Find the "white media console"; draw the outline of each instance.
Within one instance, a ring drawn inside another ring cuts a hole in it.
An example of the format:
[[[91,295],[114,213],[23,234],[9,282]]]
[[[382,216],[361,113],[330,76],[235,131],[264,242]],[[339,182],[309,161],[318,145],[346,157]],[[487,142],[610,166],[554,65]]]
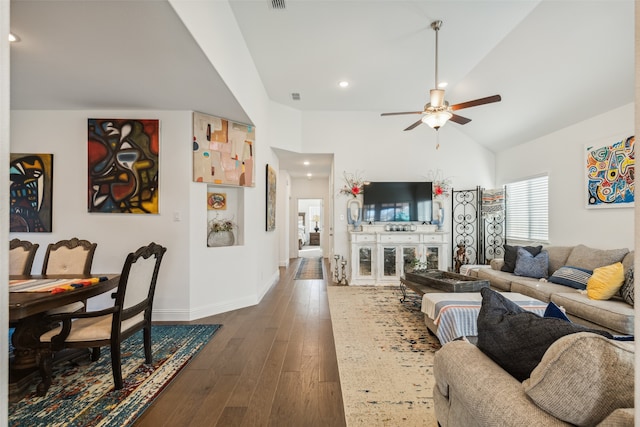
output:
[[[399,284],[400,277],[404,274],[405,266],[415,259],[427,264],[427,268],[447,271],[449,267],[449,233],[438,231],[436,225],[415,225],[411,227],[412,231],[386,231],[390,228],[387,224],[377,225],[362,225],[363,231],[350,231],[350,272],[349,285]]]

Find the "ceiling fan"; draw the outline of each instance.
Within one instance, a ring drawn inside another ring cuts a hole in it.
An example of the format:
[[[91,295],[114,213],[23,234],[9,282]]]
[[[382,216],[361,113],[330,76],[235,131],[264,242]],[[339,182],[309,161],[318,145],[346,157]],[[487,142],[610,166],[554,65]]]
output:
[[[400,112],[390,113],[382,113],[381,116],[401,115],[410,114],[423,114],[422,118],[403,130],[408,131],[413,129],[424,122],[436,131],[449,120],[456,123],[464,125],[472,120],[453,113],[453,111],[501,101],[500,94],[461,103],[450,106],[448,102],[444,100],[444,89],[438,89],[438,33],[442,25],[442,20],[437,20],[431,23],[431,28],[436,32],[435,45],[435,84],[436,88],[430,90],[430,102],[426,104],[423,111]]]

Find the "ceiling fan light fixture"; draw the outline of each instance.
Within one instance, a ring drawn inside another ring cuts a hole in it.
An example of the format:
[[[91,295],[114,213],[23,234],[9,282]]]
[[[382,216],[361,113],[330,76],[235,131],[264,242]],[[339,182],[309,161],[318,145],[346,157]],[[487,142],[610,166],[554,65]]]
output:
[[[439,111],[427,114],[422,117],[421,121],[429,126],[434,129],[438,130],[442,126],[450,119],[451,119],[453,115],[451,112],[445,110],[443,111]]]
[[[442,107],[445,103],[444,98],[445,91],[441,89],[431,89],[430,92],[430,101],[431,107],[436,108]]]

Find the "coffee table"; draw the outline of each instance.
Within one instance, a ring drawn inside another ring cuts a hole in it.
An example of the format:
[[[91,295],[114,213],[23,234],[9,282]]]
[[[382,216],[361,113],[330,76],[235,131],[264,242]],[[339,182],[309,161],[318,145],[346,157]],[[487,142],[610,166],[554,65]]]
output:
[[[491,286],[488,280],[479,280],[473,277],[439,270],[426,270],[418,272],[406,272],[404,276],[400,280],[400,289],[402,293],[402,302],[406,301],[406,289],[408,288],[422,296],[427,293],[442,292],[449,292],[453,293],[466,292],[479,292],[482,288]]]

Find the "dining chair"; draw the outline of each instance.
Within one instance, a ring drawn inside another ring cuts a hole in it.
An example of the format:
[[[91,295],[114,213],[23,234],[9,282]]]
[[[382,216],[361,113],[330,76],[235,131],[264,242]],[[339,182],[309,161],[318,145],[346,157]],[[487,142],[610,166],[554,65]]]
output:
[[[9,275],[30,275],[33,263],[39,244],[14,238],[10,241],[9,262]]]
[[[48,245],[43,263],[42,272],[43,275],[57,275],[61,274],[78,275],[87,275],[91,274],[92,263],[97,244],[86,240],[82,240],[74,237],[68,240],[62,240]],[[85,308],[86,302],[79,301],[58,308],[50,311],[46,314],[53,314],[80,311]]]
[[[42,347],[39,352],[42,381],[38,386],[37,393],[41,396],[45,394],[52,381],[51,375],[54,352],[67,348],[93,348],[91,360],[96,362],[100,356],[100,347],[110,346],[113,377],[115,389],[121,389],[123,385],[121,366],[121,342],[138,331],[143,330],[145,363],[152,364],[151,336],[152,307],[158,273],[166,248],[153,242],[127,255],[122,271],[117,290],[112,296],[116,299],[113,306],[99,311],[68,313],[47,316],[47,320],[54,322],[61,322],[60,326],[41,335],[40,340]]]

